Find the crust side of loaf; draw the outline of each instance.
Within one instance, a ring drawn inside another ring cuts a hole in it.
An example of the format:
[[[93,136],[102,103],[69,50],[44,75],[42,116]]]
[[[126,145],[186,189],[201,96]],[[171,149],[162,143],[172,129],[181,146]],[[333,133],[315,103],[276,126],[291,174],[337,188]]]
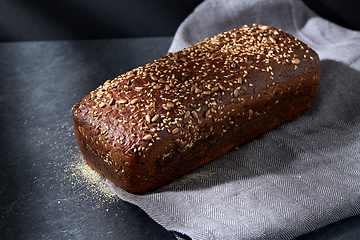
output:
[[[78,143],[85,160],[92,168],[126,191],[139,194],[154,190],[199,167],[254,138],[304,113],[312,104],[320,81],[321,65],[317,54],[308,46],[287,33],[271,27],[256,24],[251,27],[246,26],[226,32],[178,52],[172,53],[142,67],[137,68],[105,83],[78,102],[73,108],[74,127]]]

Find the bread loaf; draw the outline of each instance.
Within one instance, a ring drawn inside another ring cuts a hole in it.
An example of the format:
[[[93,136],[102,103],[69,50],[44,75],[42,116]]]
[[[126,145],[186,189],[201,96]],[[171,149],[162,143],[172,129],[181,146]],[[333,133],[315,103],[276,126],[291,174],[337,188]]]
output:
[[[107,81],[81,100],[72,108],[75,132],[80,149],[86,162],[94,169],[121,188],[132,193],[141,194],[154,190],[199,167],[254,138],[300,115],[311,106],[319,85],[321,65],[318,55],[310,47],[284,31],[267,26],[254,24],[220,34],[177,52],[173,53]]]

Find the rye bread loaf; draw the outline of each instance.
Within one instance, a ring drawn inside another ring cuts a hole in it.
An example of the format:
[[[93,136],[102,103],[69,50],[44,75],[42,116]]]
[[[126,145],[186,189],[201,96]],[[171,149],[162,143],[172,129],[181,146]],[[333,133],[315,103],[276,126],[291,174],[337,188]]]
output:
[[[219,34],[178,52],[173,53],[107,81],[77,103],[73,108],[74,127],[78,143],[85,160],[92,168],[121,188],[129,192],[139,194],[154,190],[195,169],[236,147],[300,115],[311,106],[318,88],[321,70],[321,65],[318,55],[307,45],[282,30],[255,24]]]

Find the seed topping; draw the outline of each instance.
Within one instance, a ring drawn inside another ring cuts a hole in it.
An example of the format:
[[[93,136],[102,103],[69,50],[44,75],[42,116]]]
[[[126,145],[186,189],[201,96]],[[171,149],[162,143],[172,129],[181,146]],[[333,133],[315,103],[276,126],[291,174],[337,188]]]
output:
[[[198,119],[199,118],[197,113],[194,109],[191,113],[194,118]]]
[[[252,105],[253,101],[260,99],[268,99],[281,93],[274,92],[279,82],[279,76],[294,73],[282,71],[286,66],[296,69],[307,69],[305,63],[315,60],[312,64],[319,62],[308,46],[282,31],[271,27],[256,24],[228,31],[198,43],[178,52],[169,54],[142,67],[137,68],[106,82],[90,94],[80,107],[73,112],[78,115],[88,116],[92,126],[100,133],[103,142],[109,141],[120,133],[125,137],[116,137],[116,142],[125,140],[127,144],[133,144],[138,146],[129,151],[141,155],[150,145],[155,145],[161,138],[170,134],[171,138],[186,145],[197,140],[206,138],[222,127],[222,131],[227,131],[230,123],[237,124],[236,116],[247,118],[253,118],[266,111],[260,111]],[[105,116],[110,116],[114,125],[106,126],[99,124]],[[203,129],[209,129],[211,124],[211,131]]]
[[[296,58],[297,59],[293,59],[292,62],[294,64],[299,64],[300,62],[300,60]]]
[[[121,104],[124,104],[128,102],[128,100],[126,99],[119,99],[117,102]]]
[[[131,100],[130,103],[131,104],[135,104],[140,100],[137,98],[135,98]]]
[[[152,135],[149,134],[144,136],[143,140],[148,141],[152,139]]]

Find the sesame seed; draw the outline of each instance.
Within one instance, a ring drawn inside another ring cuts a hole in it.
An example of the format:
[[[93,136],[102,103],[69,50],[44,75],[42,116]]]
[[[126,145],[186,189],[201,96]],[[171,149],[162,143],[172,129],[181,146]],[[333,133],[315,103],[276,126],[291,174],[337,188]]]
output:
[[[170,109],[174,107],[174,103],[171,102],[167,102],[164,107],[167,107],[165,108]]]
[[[239,94],[239,90],[237,89],[235,89],[234,92],[234,97],[237,98]]]
[[[219,88],[224,91],[226,91],[226,89],[223,85],[219,84],[218,83]]]
[[[300,62],[300,60],[296,58],[297,59],[293,59],[292,62],[294,64],[299,64]]]
[[[198,119],[199,118],[197,113],[194,109],[191,113],[194,118]]]
[[[211,112],[211,109],[208,109],[205,113],[205,117],[212,117],[210,116]]]
[[[272,43],[276,44],[276,40],[270,36],[269,35],[269,39]]]
[[[176,134],[180,131],[179,128],[176,128],[172,130],[172,134]]]
[[[149,135],[145,135],[143,138],[143,140],[148,141],[152,139],[152,135],[148,134]]]
[[[153,86],[153,90],[154,88],[156,90],[161,88],[161,85],[159,84],[157,84]]]
[[[158,114],[154,116],[151,120],[151,122],[155,122],[159,119],[159,115]]]
[[[131,104],[135,104],[140,100],[137,98],[135,98],[131,100],[130,103]]]

